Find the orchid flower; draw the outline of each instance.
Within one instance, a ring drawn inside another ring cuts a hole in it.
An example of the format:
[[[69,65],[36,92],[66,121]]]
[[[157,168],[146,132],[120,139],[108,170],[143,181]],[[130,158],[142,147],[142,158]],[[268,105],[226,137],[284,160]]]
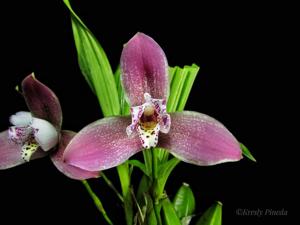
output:
[[[61,131],[62,117],[61,107],[58,99],[51,89],[40,82],[32,74],[23,79],[22,86],[23,95],[28,107],[31,112],[18,112],[10,117],[10,122],[12,125],[9,129],[0,133],[0,169],[6,169],[17,166],[26,162],[49,155],[55,166],[63,173],[69,177],[75,179],[85,179],[93,177],[98,177],[98,172],[92,172],[64,163],[62,158],[64,150],[69,142],[75,134],[75,132],[65,130]]]
[[[124,47],[121,57],[121,63],[122,83],[127,100],[131,107],[131,118],[128,116],[119,116],[101,119],[85,127],[74,137],[66,148],[63,157],[67,163],[85,170],[94,171],[102,170],[117,166],[139,151],[157,146],[167,150],[176,157],[183,161],[194,164],[203,166],[232,161],[237,161],[242,158],[242,154],[239,143],[236,139],[220,122],[209,116],[196,112],[188,111],[169,113],[166,110],[169,87],[168,78],[168,65],[166,57],[160,46],[150,37],[142,33],[137,33]]]

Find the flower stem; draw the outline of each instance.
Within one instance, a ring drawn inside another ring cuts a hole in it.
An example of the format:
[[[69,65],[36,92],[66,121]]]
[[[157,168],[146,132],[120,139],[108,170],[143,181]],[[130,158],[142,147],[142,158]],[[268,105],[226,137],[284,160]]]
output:
[[[157,222],[158,225],[161,225],[162,223],[161,217],[160,214],[160,210],[161,208],[159,202],[159,196],[156,195],[157,191],[155,190],[157,187],[158,170],[159,162],[159,154],[160,154],[158,149],[153,148],[151,149],[152,155],[152,167],[153,189],[152,194],[154,209],[155,214]]]
[[[115,187],[108,177],[103,173],[105,172],[101,172],[101,175],[104,180],[109,187],[114,191],[117,196],[121,201],[122,202],[124,202],[124,200],[122,196],[119,192]]]
[[[124,207],[126,223],[128,225],[132,225],[133,223],[133,216],[134,218],[133,209],[133,203],[130,188],[131,190],[131,180],[129,168],[127,161],[117,167],[117,169],[121,185],[122,192],[124,201]]]
[[[154,148],[151,148],[152,156],[152,175],[154,180],[157,179],[158,173],[158,150]]]
[[[94,193],[88,182],[85,180],[82,181],[82,182],[90,196],[93,200],[95,205],[99,211],[103,216],[106,221],[109,225],[113,225],[112,221],[111,221],[106,212],[103,206],[101,201],[98,196]]]
[[[158,204],[154,202],[154,207],[155,215],[157,220],[157,224],[160,225],[162,225],[162,219],[161,221],[160,211],[161,209],[160,204]]]
[[[142,152],[143,154],[145,165],[147,173],[148,175],[149,173],[149,175],[153,173],[152,166],[153,161],[152,160],[152,149],[144,149]]]

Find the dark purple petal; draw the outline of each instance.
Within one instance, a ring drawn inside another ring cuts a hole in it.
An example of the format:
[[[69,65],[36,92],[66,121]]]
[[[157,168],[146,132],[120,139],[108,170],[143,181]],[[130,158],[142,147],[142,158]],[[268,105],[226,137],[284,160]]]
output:
[[[18,144],[14,143],[14,142],[8,139],[8,131],[4,131],[0,133],[0,169],[6,169],[11,168],[17,166],[26,162],[22,157],[21,150],[22,146]],[[32,155],[31,159],[35,159],[43,157],[47,154],[41,150],[39,149]]]
[[[121,59],[122,83],[131,106],[136,106],[144,103],[144,93],[149,93],[153,98],[160,99],[166,99],[168,94],[168,65],[166,57],[160,46],[150,37],[142,33],[137,33],[129,42],[125,44],[122,52]]]
[[[82,180],[86,179],[99,177],[99,172],[91,171],[87,171],[71,165],[67,164],[63,161],[63,154],[66,147],[70,141],[75,135],[76,133],[71,131],[67,131],[65,130],[61,132],[61,137],[58,149],[56,152],[51,155],[51,159],[54,164],[57,168],[57,169],[63,173],[67,176],[73,179]]]
[[[161,134],[159,138],[159,146],[167,149],[178,158],[186,162],[198,165],[212,165],[225,162],[233,161],[237,161],[242,158],[242,154],[239,143],[235,138],[221,123],[209,116],[197,112],[183,111],[185,112],[172,113],[171,116],[172,122],[170,132],[167,134]]]
[[[138,136],[128,137],[126,133],[126,128],[130,123],[130,117],[111,117],[99,120],[83,128],[72,140],[65,150],[64,157],[65,161],[70,164],[89,171],[98,171],[111,168],[119,165],[125,161],[134,154],[140,151],[142,147]]]
[[[25,100],[29,109],[33,115],[35,117],[49,121],[51,123],[52,123],[59,131],[62,123],[62,113],[60,104],[58,99],[54,92],[45,85],[37,80],[33,73],[25,78],[22,83],[22,89]]]

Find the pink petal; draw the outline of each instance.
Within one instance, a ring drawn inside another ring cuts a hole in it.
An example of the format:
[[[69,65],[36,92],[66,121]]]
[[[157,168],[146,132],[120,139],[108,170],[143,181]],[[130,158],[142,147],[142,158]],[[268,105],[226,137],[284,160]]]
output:
[[[149,93],[153,98],[160,99],[166,99],[168,94],[168,66],[166,57],[160,46],[150,37],[142,33],[138,33],[125,44],[122,52],[121,59],[122,80],[124,88],[131,105],[132,106],[142,105],[144,102],[144,93]]]
[[[66,147],[70,141],[75,135],[76,133],[71,131],[67,131],[65,130],[61,132],[61,138],[58,149],[55,153],[51,155],[51,159],[54,164],[57,168],[57,169],[63,173],[67,176],[73,179],[83,180],[86,179],[99,177],[99,172],[87,171],[71,165],[67,164],[63,161],[63,154]]]
[[[89,171],[98,171],[117,166],[125,161],[134,154],[140,151],[142,147],[138,136],[128,137],[126,133],[126,128],[130,122],[130,117],[112,117],[99,120],[85,127],[73,138],[67,147],[64,156],[65,161],[70,164]]]
[[[37,80],[33,74],[29,75],[23,80],[22,85],[23,94],[26,102],[29,109],[33,115],[35,117],[49,121],[51,123],[52,123],[59,131],[62,123],[62,113],[60,104],[58,99],[54,92],[45,85]]]
[[[231,133],[218,121],[206,115],[197,112],[183,111],[185,112],[171,113],[172,122],[170,132],[167,134],[161,134],[159,138],[159,146],[170,150],[172,154],[183,161],[198,165],[212,165],[225,162],[233,161],[237,161],[242,158],[242,154],[239,143]]]
[[[22,157],[21,150],[22,146],[13,142],[8,139],[8,132],[7,130],[0,133],[0,169],[6,169],[11,168],[17,166],[26,162]],[[46,155],[43,151],[39,149],[32,155],[31,159],[35,159],[43,157]]]

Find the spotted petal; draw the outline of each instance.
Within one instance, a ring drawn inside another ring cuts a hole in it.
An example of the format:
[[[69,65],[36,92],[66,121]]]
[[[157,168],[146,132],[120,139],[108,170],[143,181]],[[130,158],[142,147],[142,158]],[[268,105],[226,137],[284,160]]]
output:
[[[234,161],[239,161],[242,157],[242,153],[238,142],[232,134],[218,121],[206,115],[197,112],[183,111],[185,112],[171,113],[172,123],[169,134],[160,134],[159,141],[159,146],[167,149],[175,156],[183,161],[198,165],[212,165],[225,162]]]
[[[22,83],[22,89],[25,100],[29,109],[33,115],[35,117],[49,121],[52,125],[53,124],[59,131],[62,123],[62,113],[60,104],[58,99],[54,92],[45,85],[36,79],[32,73],[24,79]]]
[[[134,154],[141,150],[141,144],[138,136],[127,137],[126,128],[130,122],[130,117],[111,117],[99,120],[85,127],[73,138],[65,150],[64,157],[66,163],[90,171],[98,171],[117,166],[125,161]]]
[[[0,133],[0,169],[6,169],[17,166],[26,162],[22,157],[22,152],[21,154],[22,146],[22,145],[17,144],[10,140],[9,139],[8,131],[4,131]],[[43,157],[46,155],[45,152],[41,151],[42,150],[38,150],[32,155],[31,159],[35,159]]]
[[[74,166],[68,164],[63,161],[63,154],[66,147],[70,141],[75,135],[76,133],[71,131],[67,131],[65,130],[61,132],[61,138],[58,149],[55,153],[51,155],[51,159],[54,164],[57,168],[57,169],[63,173],[67,176],[73,179],[77,179],[80,180],[92,178],[99,177],[99,172],[95,171],[96,172],[88,171],[84,170]]]
[[[131,106],[143,105],[144,101],[144,93],[149,93],[154,99],[166,99],[168,94],[168,66],[166,57],[160,46],[150,37],[142,33],[137,33],[129,42],[125,44],[122,52],[121,59],[122,83]]]

